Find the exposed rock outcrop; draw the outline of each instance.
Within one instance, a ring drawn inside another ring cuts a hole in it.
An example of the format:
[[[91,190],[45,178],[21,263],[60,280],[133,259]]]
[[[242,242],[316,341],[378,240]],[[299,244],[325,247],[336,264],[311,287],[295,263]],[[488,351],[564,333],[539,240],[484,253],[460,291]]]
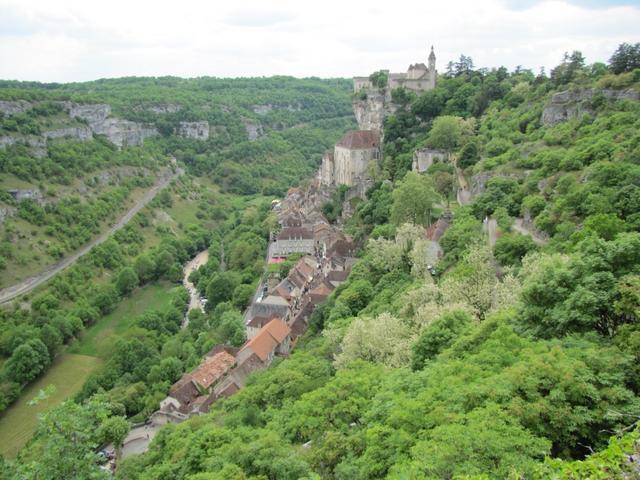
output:
[[[256,123],[250,120],[243,119],[243,122],[247,135],[249,141],[254,141],[265,134],[262,126],[260,123]]]
[[[91,129],[87,127],[68,127],[49,131],[43,132],[43,137],[48,140],[64,138],[68,138],[75,139],[81,141],[87,141],[93,139],[93,137]]]
[[[199,140],[205,140],[209,139],[210,129],[209,125],[207,121],[197,121],[195,122],[180,122],[179,128],[177,130],[177,135],[187,138],[191,138]]]
[[[125,146],[135,146],[142,145],[145,138],[158,135],[159,133],[155,127],[149,126],[127,120],[110,118],[111,108],[108,104],[77,104],[69,102],[64,105],[71,117],[79,118],[87,122],[91,130],[94,134],[105,135],[111,142],[120,147]]]
[[[541,121],[546,126],[553,125],[567,121],[571,119],[581,117],[584,113],[593,113],[592,102],[598,95],[610,100],[621,100],[625,99],[639,101],[640,99],[640,92],[633,90],[619,90],[580,89],[576,90],[571,90],[555,93],[545,107],[542,114]]]
[[[17,209],[13,207],[0,207],[0,224],[4,222],[7,218],[12,217],[16,214]]]
[[[30,190],[32,189],[13,189],[7,191],[16,201],[21,202],[27,200],[32,200],[41,203],[43,200],[43,196],[40,190],[36,189]]]
[[[146,108],[147,110],[152,112],[156,114],[160,114],[175,113],[179,111],[182,108],[181,105],[168,103],[166,104],[160,104],[152,105]]]
[[[10,136],[4,136],[0,137],[0,148],[5,148],[8,146],[14,145],[16,143],[16,139],[14,137]]]
[[[25,112],[31,108],[32,104],[24,100],[18,100],[16,101],[0,101],[0,112],[6,115],[12,115]]]
[[[267,114],[274,110],[286,110],[290,112],[294,112],[302,110],[302,105],[298,104],[276,105],[272,104],[266,104],[262,105],[253,105],[250,107],[253,112],[257,114],[262,115]]]
[[[383,131],[384,118],[395,113],[396,108],[392,103],[390,93],[386,91],[382,92],[376,89],[371,89],[366,91],[366,98],[355,98],[353,101],[353,110],[360,130],[370,130]]]

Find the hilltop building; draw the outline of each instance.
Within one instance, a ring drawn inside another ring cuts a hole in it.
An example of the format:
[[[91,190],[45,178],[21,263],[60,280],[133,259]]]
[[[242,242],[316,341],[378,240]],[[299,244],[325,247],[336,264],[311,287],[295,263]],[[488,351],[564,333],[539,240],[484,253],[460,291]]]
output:
[[[434,89],[436,85],[437,73],[435,65],[436,58],[432,45],[428,60],[428,67],[423,63],[411,64],[406,73],[391,73],[387,70],[385,70],[388,76],[388,88],[392,90],[397,88],[402,87],[415,92],[419,94],[429,90]],[[353,77],[354,93],[363,89],[373,88],[369,77]]]
[[[381,140],[379,132],[371,130],[348,131],[336,145],[333,152],[328,152],[323,156],[320,172],[320,182],[325,185],[343,185],[352,186],[360,183],[367,178],[370,162],[381,160]]]

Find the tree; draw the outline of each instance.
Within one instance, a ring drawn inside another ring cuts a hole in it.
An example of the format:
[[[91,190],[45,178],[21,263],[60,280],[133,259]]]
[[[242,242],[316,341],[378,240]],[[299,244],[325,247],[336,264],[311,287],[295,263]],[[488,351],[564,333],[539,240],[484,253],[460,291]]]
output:
[[[373,73],[368,77],[373,86],[382,89],[386,87],[388,80],[388,76],[387,72],[381,70]]]
[[[233,272],[216,272],[211,278],[207,285],[206,292],[206,296],[208,301],[207,305],[207,309],[214,309],[219,303],[228,301],[232,299],[235,288],[240,284],[238,275]]]
[[[399,225],[406,222],[422,225],[430,225],[431,221],[431,212],[434,204],[438,199],[438,195],[430,177],[419,174],[415,172],[408,172],[392,193],[393,203],[391,209],[391,219],[394,224]]]
[[[99,437],[106,443],[113,443],[116,455],[116,459],[120,458],[120,453],[122,445],[128,434],[129,430],[129,424],[125,417],[119,416],[115,416],[109,418],[101,424],[98,433]]]
[[[246,340],[246,331],[242,316],[239,312],[232,310],[222,314],[218,327],[223,339],[223,343],[229,343],[235,346],[241,346]]]
[[[96,452],[99,445],[99,435],[101,423],[108,417],[109,406],[103,402],[91,401],[83,406],[70,401],[66,401],[58,407],[44,413],[39,421],[32,452],[27,461],[19,465],[20,478],[32,480],[43,479],[94,480],[105,480],[109,478],[109,474],[99,468],[99,458]]]
[[[528,253],[536,249],[536,245],[530,236],[515,233],[513,234],[504,234],[498,238],[494,247],[494,256],[499,263],[504,266],[510,266],[514,265],[519,266],[523,257]]]
[[[640,43],[631,44],[629,43],[623,43],[618,46],[609,61],[609,68],[614,74],[618,74],[632,71],[635,69],[640,68]]]
[[[439,117],[434,120],[433,125],[429,134],[428,143],[431,147],[444,150],[450,152],[458,148],[461,143],[463,133],[462,118],[458,117],[445,115]]]
[[[138,284],[138,277],[135,271],[130,267],[124,267],[119,273],[117,277],[115,286],[119,294],[123,296],[128,295]]]
[[[39,339],[32,339],[16,348],[12,355],[6,362],[5,369],[10,379],[20,384],[28,383],[34,379],[44,371],[50,362],[50,357],[46,345]]]
[[[242,310],[249,305],[253,296],[255,289],[253,285],[247,284],[242,284],[237,286],[234,290],[232,300],[232,304],[236,307]]]
[[[466,311],[452,311],[444,314],[429,325],[421,332],[420,336],[412,348],[412,369],[419,370],[423,368],[426,362],[433,359],[447,347],[453,343],[463,330],[472,324],[473,319]]]
[[[143,284],[153,279],[155,272],[155,265],[152,260],[147,254],[143,254],[136,258],[134,265],[135,272],[138,277],[141,284]]]

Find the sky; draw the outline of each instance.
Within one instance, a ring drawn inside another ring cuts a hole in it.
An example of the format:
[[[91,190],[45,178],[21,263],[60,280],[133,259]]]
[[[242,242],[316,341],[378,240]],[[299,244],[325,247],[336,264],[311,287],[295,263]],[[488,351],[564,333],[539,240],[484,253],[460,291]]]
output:
[[[640,42],[640,0],[366,0],[204,0],[0,0],[0,78],[52,82],[68,82],[127,76],[157,76],[172,75],[184,77],[210,76],[227,77],[278,75],[336,77],[367,75],[376,70],[405,71],[410,63],[426,62],[430,46],[435,48],[438,70],[443,71],[447,63],[463,54],[472,57],[477,67],[522,66],[537,71],[543,66],[548,70],[559,63],[565,51],[581,50],[589,62],[606,61],[621,42]]]

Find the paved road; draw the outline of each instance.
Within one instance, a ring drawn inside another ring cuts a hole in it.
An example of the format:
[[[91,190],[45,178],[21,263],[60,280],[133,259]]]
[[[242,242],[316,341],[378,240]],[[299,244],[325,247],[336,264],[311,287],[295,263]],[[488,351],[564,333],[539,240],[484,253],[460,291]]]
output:
[[[123,227],[143,208],[154,198],[156,194],[168,185],[171,181],[184,173],[184,170],[178,168],[176,172],[172,174],[168,171],[164,172],[156,184],[150,189],[145,194],[139,201],[112,226],[98,237],[72,255],[49,267],[45,270],[37,275],[24,280],[7,288],[0,290],[0,304],[6,303],[24,294],[28,293],[51,278],[55,275],[73,264],[80,258],[85,255],[95,246],[105,241],[114,233]]]

